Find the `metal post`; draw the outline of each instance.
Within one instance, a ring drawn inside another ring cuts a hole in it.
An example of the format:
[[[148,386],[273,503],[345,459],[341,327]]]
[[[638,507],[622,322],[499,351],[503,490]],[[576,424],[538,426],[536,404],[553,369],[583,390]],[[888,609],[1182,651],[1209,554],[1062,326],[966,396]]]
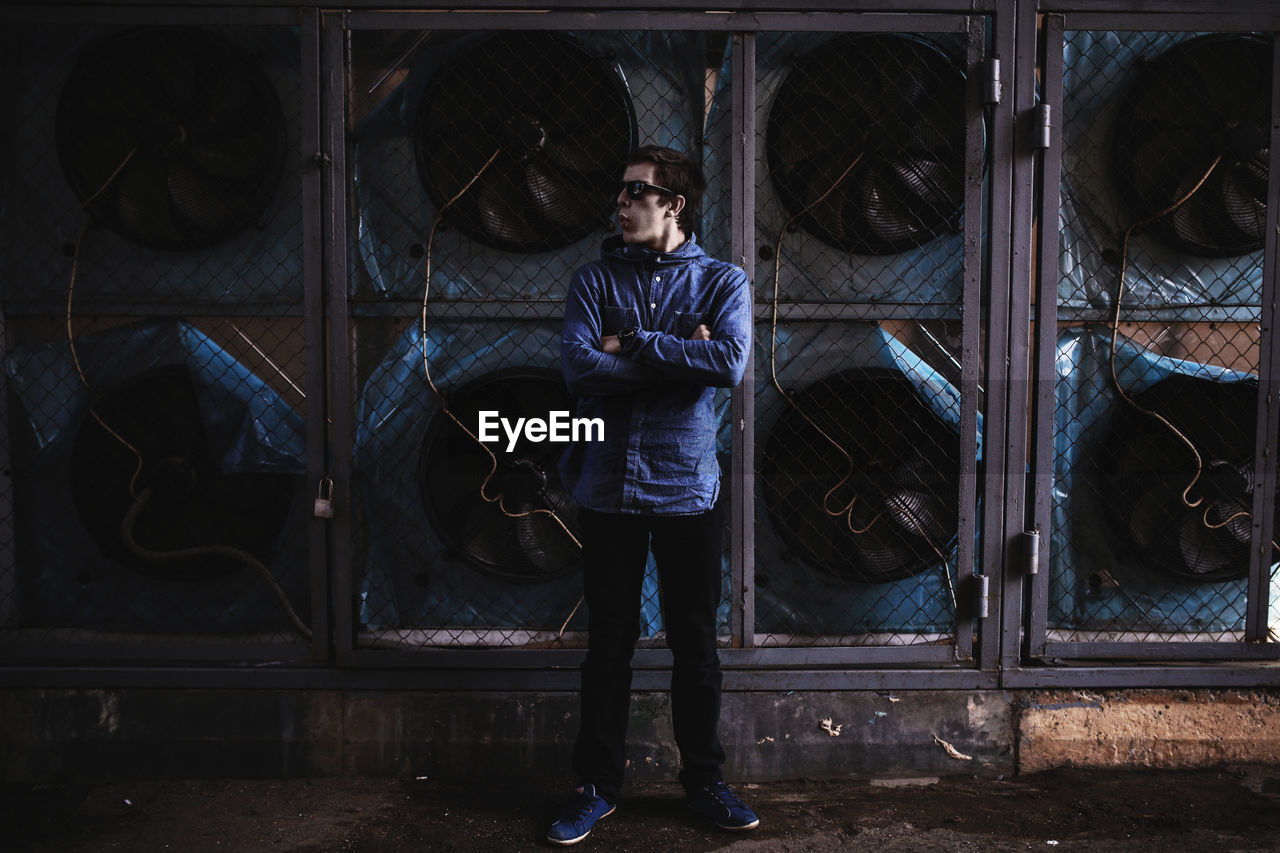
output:
[[[1271,589],[1271,567],[1274,557],[1273,543],[1277,535],[1274,524],[1276,477],[1277,432],[1280,428],[1280,352],[1276,332],[1280,317],[1277,289],[1278,266],[1280,262],[1280,236],[1276,233],[1280,223],[1280,81],[1280,39],[1273,45],[1270,164],[1261,303],[1262,307],[1259,349],[1259,399],[1258,428],[1255,463],[1255,488],[1252,511],[1252,535],[1245,640],[1262,643],[1268,639]]]
[[[351,544],[353,532],[352,450],[353,444],[346,288],[347,277],[346,188],[346,120],[345,93],[347,62],[345,14],[336,12],[322,14],[323,60],[321,64],[324,113],[324,147],[320,158],[326,162],[323,249],[327,328],[325,337],[329,375],[327,416],[332,419],[329,435],[330,458],[329,473],[334,479],[335,516],[328,521],[332,578],[332,595],[334,643],[339,664],[353,647],[355,632],[354,570]]]
[[[731,483],[734,512],[732,528],[731,562],[732,582],[731,629],[734,647],[742,648],[754,647],[754,560],[755,523],[754,519],[755,389],[754,370],[749,367],[731,400],[733,469]],[[755,161],[755,33],[734,33],[732,37],[732,59],[731,244],[732,260],[745,270],[754,288]]]
[[[1040,560],[1047,564],[1052,557],[1052,504],[1056,370],[1054,360],[1057,331],[1058,229],[1043,224],[1057,221],[1059,215],[1062,153],[1062,91],[1064,19],[1050,14],[1043,19],[1042,44],[1043,53],[1041,82],[1044,102],[1059,119],[1052,124],[1048,148],[1041,153],[1039,222],[1038,243],[1036,349],[1032,372],[1034,395],[1032,401],[1032,527],[1040,531]],[[1027,619],[1026,650],[1032,658],[1042,651],[1047,629],[1048,590],[1051,572],[1036,572],[1036,576],[1027,580],[1031,587]]]

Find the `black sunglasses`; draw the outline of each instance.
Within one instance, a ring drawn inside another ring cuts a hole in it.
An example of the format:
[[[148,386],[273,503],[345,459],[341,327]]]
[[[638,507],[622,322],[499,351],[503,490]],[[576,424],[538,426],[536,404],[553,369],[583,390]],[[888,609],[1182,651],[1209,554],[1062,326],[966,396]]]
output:
[[[678,195],[674,191],[642,181],[637,180],[622,182],[622,188],[631,199],[640,199],[646,191],[654,191],[664,195]]]

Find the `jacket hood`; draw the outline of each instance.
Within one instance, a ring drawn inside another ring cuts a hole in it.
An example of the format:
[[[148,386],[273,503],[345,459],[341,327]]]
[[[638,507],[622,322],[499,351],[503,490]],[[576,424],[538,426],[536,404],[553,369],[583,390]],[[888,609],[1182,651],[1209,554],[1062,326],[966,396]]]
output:
[[[601,258],[607,260],[617,260],[631,263],[646,264],[675,264],[686,263],[705,257],[705,253],[697,242],[696,235],[691,233],[686,241],[672,252],[660,252],[641,246],[626,243],[621,235],[615,235],[605,239],[601,248]]]

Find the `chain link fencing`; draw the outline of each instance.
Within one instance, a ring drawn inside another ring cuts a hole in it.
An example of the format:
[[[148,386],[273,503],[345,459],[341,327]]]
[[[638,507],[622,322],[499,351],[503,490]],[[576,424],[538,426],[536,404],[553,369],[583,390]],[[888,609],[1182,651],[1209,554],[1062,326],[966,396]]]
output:
[[[3,284],[8,458],[0,530],[0,638],[40,654],[93,646],[107,654],[131,644],[191,647],[254,643],[277,647],[310,636],[310,572],[306,538],[306,453],[300,167],[301,70],[298,34],[289,28],[24,24],[5,27],[6,162],[0,280]]]
[[[1063,154],[1056,363],[1055,476],[1048,628],[1051,640],[1090,643],[1232,642],[1244,640],[1253,527],[1263,264],[1271,127],[1272,40],[1254,34],[1067,31],[1063,61]]]
[[[957,551],[961,505],[960,352],[963,326],[979,320],[962,312],[966,129],[973,106],[968,104],[964,37],[865,33],[762,34],[757,41],[757,301],[762,310],[756,341],[757,502],[755,584],[756,640],[763,645],[906,645],[954,642],[957,623]]]
[[[601,241],[613,231],[620,174],[630,151],[640,144],[665,144],[700,161],[709,105],[706,55],[717,49],[701,34],[674,32],[462,32],[377,30],[352,32],[347,118],[352,139],[350,312],[356,431],[354,454],[359,505],[358,546],[359,646],[570,647],[581,644],[586,612],[582,608],[577,508],[556,470],[566,439],[581,428],[560,371],[560,330],[565,297],[575,269],[599,257]],[[711,253],[724,244],[724,186],[711,182],[697,230]],[[641,642],[659,641],[663,625],[652,563],[643,586]],[[521,418],[543,420],[551,434],[510,436],[499,428],[498,415],[511,425]],[[727,392],[722,395],[722,456],[728,463]]]

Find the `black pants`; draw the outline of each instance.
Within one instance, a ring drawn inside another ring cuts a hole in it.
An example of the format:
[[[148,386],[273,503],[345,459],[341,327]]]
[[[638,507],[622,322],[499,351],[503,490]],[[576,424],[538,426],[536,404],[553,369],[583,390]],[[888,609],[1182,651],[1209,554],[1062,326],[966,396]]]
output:
[[[723,523],[719,510],[688,516],[648,516],[607,514],[584,510],[580,515],[584,563],[584,585],[588,611],[588,652],[581,669],[581,720],[573,760],[579,779],[594,784],[600,796],[616,803],[624,776],[626,739],[632,678],[631,661],[639,634],[642,583],[648,552],[652,548],[658,572],[663,620],[673,658],[671,697],[673,730],[682,761],[681,780],[687,789],[718,779],[725,755],[717,734],[722,678],[716,643],[716,612],[720,597]]]

